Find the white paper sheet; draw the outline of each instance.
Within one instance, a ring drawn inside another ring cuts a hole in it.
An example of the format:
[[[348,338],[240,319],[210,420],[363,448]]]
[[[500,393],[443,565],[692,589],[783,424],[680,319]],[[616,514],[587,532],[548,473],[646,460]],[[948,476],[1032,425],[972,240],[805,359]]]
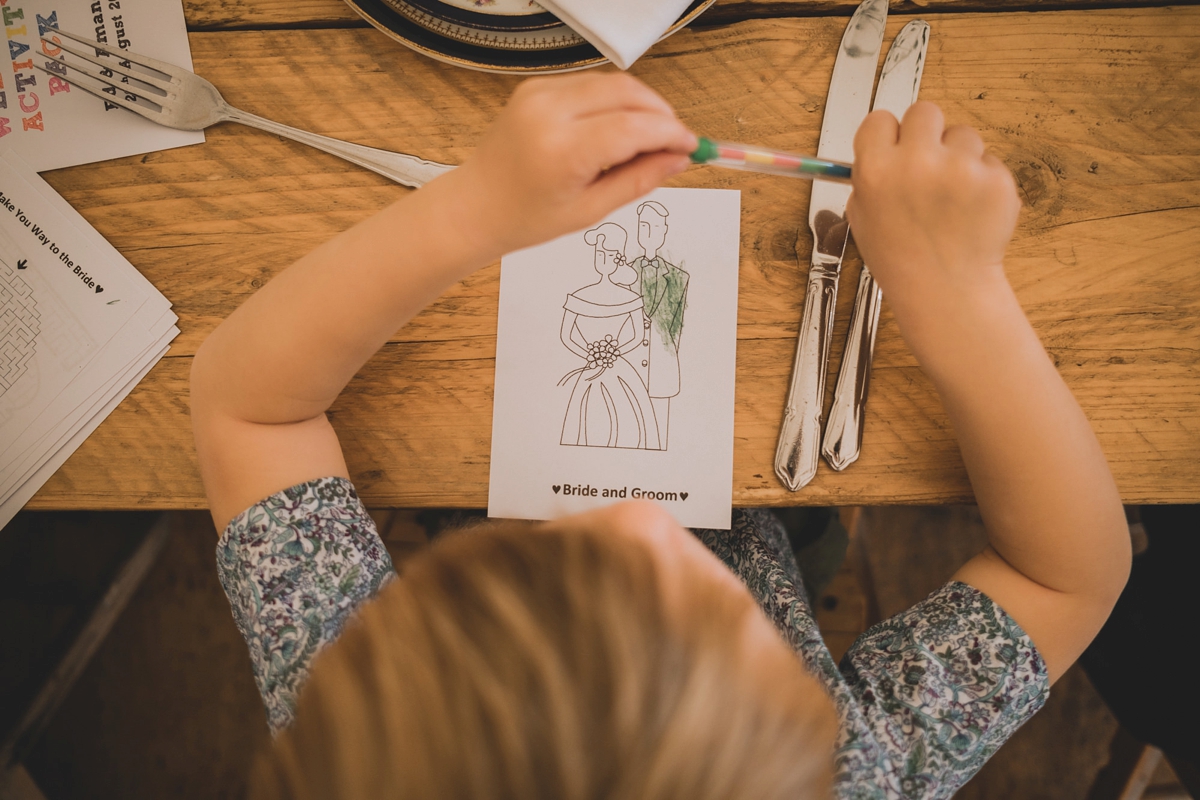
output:
[[[603,224],[506,257],[502,262],[488,515],[544,520],[637,497],[658,502],[687,527],[729,528],[731,518],[734,396],[740,209],[739,191],[663,188],[614,213]]]
[[[104,406],[78,431],[64,444],[48,456],[47,461],[10,495],[0,505],[0,528],[6,525],[66,461],[70,456],[136,386],[140,381],[166,352],[169,348],[164,347],[145,364],[141,366],[136,375],[117,391],[115,395],[105,401]]]
[[[55,27],[191,70],[192,65],[182,5],[176,0],[9,0],[1,10],[7,41],[6,66],[0,68],[0,147],[12,147],[38,172],[58,168],[204,142],[203,132],[172,131],[67,84],[62,78],[42,71],[38,66],[62,72],[65,68],[47,56],[59,54],[57,46],[40,41],[42,32],[53,38]],[[80,60],[67,54],[68,60]]]
[[[178,332],[169,301],[11,150],[0,153],[0,527],[28,500],[166,352],[168,344]]]
[[[3,315],[13,322],[0,331],[0,352],[4,352],[0,369],[0,452],[7,452],[14,442],[136,313],[146,296],[123,274],[87,257],[86,252],[58,240],[60,229],[54,226],[55,219],[37,194],[27,190],[22,181],[8,173],[0,172],[0,231],[17,245],[20,258],[0,257],[0,294],[5,294]],[[31,245],[31,240],[50,234],[46,246]],[[56,256],[50,248],[51,243],[60,251]]]

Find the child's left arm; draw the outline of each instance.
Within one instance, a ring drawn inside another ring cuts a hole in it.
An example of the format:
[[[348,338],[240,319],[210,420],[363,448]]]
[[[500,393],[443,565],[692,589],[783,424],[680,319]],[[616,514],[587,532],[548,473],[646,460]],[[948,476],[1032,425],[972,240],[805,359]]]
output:
[[[277,491],[320,476],[349,477],[340,446],[325,412],[352,376],[393,333],[452,284],[508,252],[587,226],[686,168],[696,141],[662,98],[632,77],[612,73],[530,80],[522,84],[472,157],[464,164],[316,249],[284,271],[233,313],[204,342],[193,361],[191,387],[192,420],[202,475],[218,531],[243,509]]]

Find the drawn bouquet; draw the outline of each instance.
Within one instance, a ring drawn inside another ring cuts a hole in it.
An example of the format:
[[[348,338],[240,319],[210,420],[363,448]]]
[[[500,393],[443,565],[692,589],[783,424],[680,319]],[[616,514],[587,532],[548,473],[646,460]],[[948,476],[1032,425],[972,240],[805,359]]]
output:
[[[610,334],[606,334],[604,338],[587,343],[587,357],[585,365],[568,373],[559,381],[558,386],[563,386],[574,376],[592,371],[591,375],[583,374],[584,379],[588,381],[593,380],[615,365],[617,359],[621,357],[616,339]]]

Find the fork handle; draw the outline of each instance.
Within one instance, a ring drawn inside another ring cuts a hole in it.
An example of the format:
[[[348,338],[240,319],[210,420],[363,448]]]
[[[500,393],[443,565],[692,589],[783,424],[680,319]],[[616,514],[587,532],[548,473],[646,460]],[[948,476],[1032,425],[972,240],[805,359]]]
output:
[[[882,292],[865,264],[861,271],[849,330],[832,404],[826,425],[822,453],[833,470],[842,471],[859,458],[862,444],[864,412],[868,394],[871,368],[881,306]]]
[[[339,157],[384,176],[402,185],[417,188],[436,177],[454,168],[454,166],[426,160],[410,155],[359,145],[297,129],[226,105],[223,119],[253,127],[294,140]]]

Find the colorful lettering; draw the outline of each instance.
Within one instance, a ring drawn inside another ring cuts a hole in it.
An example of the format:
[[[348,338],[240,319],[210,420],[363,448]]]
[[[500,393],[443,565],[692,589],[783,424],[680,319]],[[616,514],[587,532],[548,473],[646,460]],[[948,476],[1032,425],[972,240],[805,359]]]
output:
[[[57,30],[59,26],[57,19],[57,12],[55,11],[45,18],[39,14],[35,14],[40,36],[45,35],[48,30],[53,29]]]
[[[19,95],[19,105],[24,113],[31,114],[37,110],[40,105],[40,100],[37,94],[32,92],[27,95],[23,94]],[[32,100],[28,105],[26,102],[27,98]]]
[[[33,129],[41,131],[44,131],[42,115],[39,111],[35,116],[28,118],[22,119],[23,129],[27,131]]]
[[[16,61],[16,59],[30,49],[29,45],[9,39],[8,46],[11,60]]]
[[[10,120],[5,117],[0,117],[0,139],[11,132],[9,125]]]
[[[5,26],[10,27],[14,19],[24,19],[24,8],[13,10],[6,7],[2,11],[3,18]]]
[[[17,74],[15,77],[16,88],[20,94],[20,92],[24,92],[26,87],[36,85],[36,75],[25,75]]]
[[[61,78],[57,77],[51,77],[48,84],[51,96],[52,96],[60,92],[69,92],[71,88],[70,84]]]

